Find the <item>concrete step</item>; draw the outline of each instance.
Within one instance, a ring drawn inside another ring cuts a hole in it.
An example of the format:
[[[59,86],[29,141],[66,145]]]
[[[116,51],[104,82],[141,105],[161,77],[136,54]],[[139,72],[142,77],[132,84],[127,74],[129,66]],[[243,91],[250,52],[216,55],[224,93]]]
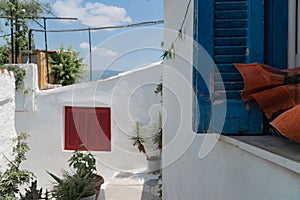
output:
[[[158,174],[138,173],[119,172],[121,173],[116,174],[113,179],[108,182],[105,187],[98,199],[99,200],[157,200],[158,198],[156,194],[158,188],[157,181],[153,181],[158,178]]]

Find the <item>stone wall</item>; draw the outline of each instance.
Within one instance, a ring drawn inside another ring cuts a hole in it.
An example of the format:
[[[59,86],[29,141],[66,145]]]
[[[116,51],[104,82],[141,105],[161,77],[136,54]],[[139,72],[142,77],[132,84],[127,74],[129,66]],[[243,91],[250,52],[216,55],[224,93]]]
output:
[[[3,169],[5,161],[5,157],[10,158],[11,151],[13,144],[12,139],[16,137],[17,136],[15,128],[15,80],[14,76],[12,72],[8,72],[5,68],[5,70],[0,70],[0,145],[0,170]]]

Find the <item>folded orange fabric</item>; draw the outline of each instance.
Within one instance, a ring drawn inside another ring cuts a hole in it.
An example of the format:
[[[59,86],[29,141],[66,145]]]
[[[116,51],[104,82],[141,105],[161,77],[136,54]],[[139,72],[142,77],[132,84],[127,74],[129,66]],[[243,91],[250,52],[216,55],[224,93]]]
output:
[[[298,142],[300,142],[300,105],[296,105],[296,106],[289,110],[285,112],[280,115],[274,120],[271,123],[271,125],[275,128],[283,135],[289,138]]]
[[[258,104],[266,116],[271,121],[272,126],[278,130],[282,134],[289,138],[300,142],[300,104],[300,83],[300,67],[286,70],[280,70],[263,64],[257,63],[245,64],[240,64],[238,63],[234,64],[241,74],[244,80],[244,88],[241,92],[241,96],[244,101],[248,101],[254,99]]]
[[[277,87],[265,90],[252,94],[251,95],[256,101],[268,119],[274,119],[274,118],[277,114],[287,110],[295,106],[296,104],[291,95],[290,91],[284,86],[279,86]]]
[[[254,98],[250,95],[252,94],[275,86],[284,84],[285,77],[284,74],[287,74],[286,73],[266,65],[262,65],[256,62],[255,63],[247,64],[242,64],[236,63],[234,64],[241,74],[244,80],[244,88],[241,93],[241,96],[243,100],[247,101],[252,99]]]

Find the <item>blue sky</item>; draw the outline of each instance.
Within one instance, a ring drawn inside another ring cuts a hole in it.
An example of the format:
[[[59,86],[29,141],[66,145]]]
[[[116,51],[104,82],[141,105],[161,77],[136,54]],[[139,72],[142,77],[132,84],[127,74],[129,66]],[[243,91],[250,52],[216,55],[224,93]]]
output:
[[[93,27],[98,27],[136,23],[146,21],[151,21],[163,19],[163,0],[103,0],[99,1],[93,0],[44,0],[51,3],[55,15],[59,17],[74,17],[79,19],[77,21],[55,20],[47,20],[47,29],[71,29]],[[163,40],[163,25],[157,25],[146,28],[130,28],[114,30],[101,30],[92,32],[93,64],[93,69],[110,69],[123,71],[134,67],[140,65],[160,60],[161,51],[160,45]],[[86,58],[86,63],[89,64],[89,57],[88,32],[76,32],[72,33],[48,33],[48,49],[58,49],[62,43],[66,46],[72,45],[73,48],[81,52],[81,57]],[[39,32],[34,32],[35,44],[37,49],[44,49],[44,34]],[[42,29],[35,23],[30,23],[32,28]]]

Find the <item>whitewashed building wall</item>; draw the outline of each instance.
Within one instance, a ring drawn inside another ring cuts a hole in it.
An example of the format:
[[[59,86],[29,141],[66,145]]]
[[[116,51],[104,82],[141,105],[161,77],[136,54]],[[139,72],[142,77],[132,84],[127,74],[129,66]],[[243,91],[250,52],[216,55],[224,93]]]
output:
[[[64,151],[64,106],[71,106],[96,107],[111,107],[111,151],[107,152],[91,152],[96,156],[98,173],[105,177],[106,184],[115,172],[132,170],[137,171],[145,169],[147,165],[146,159],[144,155],[138,152],[137,148],[133,146],[129,138],[131,132],[135,121],[139,121],[144,125],[149,124],[160,108],[160,96],[154,94],[155,86],[160,80],[162,72],[160,62],[122,73],[117,76],[102,80],[91,82],[76,84],[55,89],[35,92],[34,106],[35,110],[30,112],[16,112],[16,129],[19,131],[24,131],[30,134],[28,141],[31,149],[27,155],[27,161],[24,162],[23,167],[32,171],[36,174],[40,186],[47,187],[51,187],[52,179],[46,172],[46,170],[59,175],[63,169],[69,170],[67,161],[73,151]]]
[[[206,134],[194,132],[192,128],[193,104],[193,79],[192,81],[193,65],[193,1],[192,1],[182,32],[185,35],[174,44],[176,56],[171,59],[164,61],[163,78],[164,89],[163,104],[165,111],[163,118],[165,122],[163,129],[163,200],[170,200],[245,200],[260,199],[271,200],[296,200],[300,199],[300,163],[285,158],[225,136],[221,136],[214,146],[214,140],[220,136],[216,134]],[[175,1],[177,0],[165,0],[164,9],[165,13],[164,24],[165,28],[164,43],[166,49],[170,48],[176,37],[181,26],[189,0]],[[206,143],[215,148],[204,153]]]
[[[0,70],[0,145],[0,170],[3,170],[5,167],[6,160],[4,156],[8,157],[6,158],[11,158],[11,151],[13,146],[13,142],[12,141],[17,135],[15,129],[15,79],[13,73],[6,70]]]

